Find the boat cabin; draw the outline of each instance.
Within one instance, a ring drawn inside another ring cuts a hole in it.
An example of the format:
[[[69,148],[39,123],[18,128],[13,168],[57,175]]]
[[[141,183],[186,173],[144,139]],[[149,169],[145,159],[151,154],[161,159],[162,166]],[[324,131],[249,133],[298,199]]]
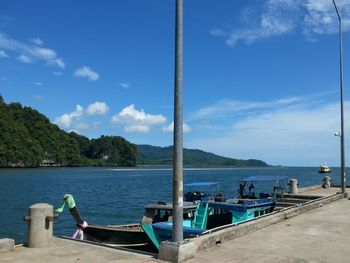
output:
[[[173,210],[172,203],[170,202],[165,202],[159,201],[161,202],[149,204],[144,207],[144,215],[141,222],[143,224],[150,224],[160,222],[165,222],[172,221]],[[183,206],[183,210],[184,220],[191,220],[194,218],[194,214],[197,208],[197,204],[196,204],[192,202],[187,202],[185,201]]]
[[[220,193],[220,183],[218,182],[192,182],[194,183],[189,183],[184,185],[184,193],[185,191],[184,197],[184,201],[190,202],[205,201],[203,202],[210,201],[224,201],[225,198],[223,193]]]

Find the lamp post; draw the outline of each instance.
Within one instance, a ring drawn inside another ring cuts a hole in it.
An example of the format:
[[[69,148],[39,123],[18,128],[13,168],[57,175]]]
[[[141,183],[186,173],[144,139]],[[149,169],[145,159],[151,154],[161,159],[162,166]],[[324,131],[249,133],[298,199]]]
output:
[[[174,108],[174,150],[173,154],[174,158],[173,163],[173,223],[172,236],[173,242],[183,242],[183,100],[182,98],[183,94],[182,90],[183,78],[183,9],[183,0],[176,0],[176,7],[175,52],[175,73]]]
[[[340,70],[340,92],[341,114],[341,130],[339,135],[341,142],[341,149],[340,153],[341,157],[341,191],[344,195],[345,194],[346,190],[346,184],[345,163],[345,156],[344,141],[345,137],[344,132],[344,123],[343,102],[343,68],[342,47],[342,22],[341,17],[336,4],[335,0],[333,0],[333,4],[335,8],[337,14],[339,25],[339,52],[340,60],[339,64]]]

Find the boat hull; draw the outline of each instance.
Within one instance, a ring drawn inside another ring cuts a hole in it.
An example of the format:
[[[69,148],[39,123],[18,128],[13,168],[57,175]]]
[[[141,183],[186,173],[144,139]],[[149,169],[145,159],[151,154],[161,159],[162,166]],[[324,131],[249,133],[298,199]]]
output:
[[[110,226],[90,225],[84,229],[84,239],[95,243],[99,243],[115,247],[121,247],[150,252],[156,252],[157,250],[153,244],[143,230],[140,224],[135,224],[131,225],[122,225]]]

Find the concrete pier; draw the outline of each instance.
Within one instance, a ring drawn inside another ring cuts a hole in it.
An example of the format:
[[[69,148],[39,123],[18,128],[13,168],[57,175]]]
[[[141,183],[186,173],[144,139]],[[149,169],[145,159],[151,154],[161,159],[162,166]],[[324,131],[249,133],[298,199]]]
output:
[[[347,262],[350,257],[348,246],[350,239],[350,201],[339,194],[340,188],[323,188],[319,186],[306,189],[300,189],[299,193],[301,200],[306,195],[322,197],[301,206],[295,206],[269,216],[265,216],[260,219],[248,222],[237,226],[230,230],[222,230],[221,234],[214,233],[191,240],[196,246],[196,252],[194,258],[184,261],[190,263],[215,262],[245,262],[249,263],[262,262]],[[52,237],[49,247],[37,248],[18,247],[0,256],[0,263],[16,262],[20,263],[45,262],[55,263],[62,262],[131,262],[165,262],[159,260],[153,255],[146,255],[69,240]],[[207,248],[203,247],[209,242],[214,243]],[[226,236],[234,239],[230,240],[221,237]],[[238,236],[231,236],[237,232]],[[257,225],[254,221],[259,221]]]
[[[339,200],[320,207],[257,231],[224,243],[218,244],[214,247],[197,253],[194,259],[187,261],[188,263],[211,262],[219,263],[222,262],[243,262],[247,263],[266,262],[272,263],[279,262],[348,262],[350,257],[349,243],[350,239],[350,200],[343,198]],[[326,194],[334,194],[341,189],[328,188],[330,189],[316,189],[309,193],[315,195]]]
[[[114,262],[137,263],[149,263],[155,261],[154,257],[149,255],[145,255],[104,247],[76,241],[52,237],[49,247],[37,248],[17,247],[14,251],[6,253],[0,255],[0,262],[3,263],[58,263],[75,263],[79,262],[84,263],[110,263]]]

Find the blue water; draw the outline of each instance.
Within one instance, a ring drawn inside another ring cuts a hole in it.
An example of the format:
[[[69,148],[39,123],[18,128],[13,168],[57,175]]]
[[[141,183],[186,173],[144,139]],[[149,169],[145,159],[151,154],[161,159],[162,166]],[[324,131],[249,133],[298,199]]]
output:
[[[143,208],[145,204],[162,200],[171,200],[172,184],[172,172],[170,168],[149,169],[144,167],[137,169],[81,168],[51,168],[29,169],[0,169],[0,238],[8,237],[15,239],[16,243],[22,243],[26,241],[27,229],[27,223],[23,221],[23,216],[27,215],[29,206],[38,203],[50,203],[57,209],[64,194],[69,193],[74,196],[80,214],[88,223],[103,224],[119,224],[140,222],[143,214]],[[318,173],[318,168],[297,168],[276,167],[272,168],[212,169],[203,170],[189,169],[184,171],[184,183],[207,181],[214,181],[222,183],[220,191],[224,192],[226,197],[231,197],[237,194],[237,188],[240,180],[246,177],[254,175],[281,175],[299,180],[299,187],[321,184],[324,175]],[[71,235],[75,230],[75,222],[66,208],[59,218],[54,223],[54,235]],[[334,168],[330,175],[335,183],[339,182],[339,169]]]

